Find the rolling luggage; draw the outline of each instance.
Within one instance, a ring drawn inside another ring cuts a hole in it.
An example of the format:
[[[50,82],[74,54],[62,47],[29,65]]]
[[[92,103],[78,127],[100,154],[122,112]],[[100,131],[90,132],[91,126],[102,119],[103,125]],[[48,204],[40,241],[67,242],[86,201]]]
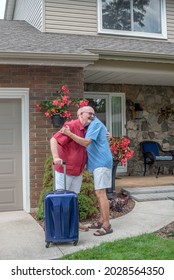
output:
[[[63,162],[64,170],[64,190],[56,190],[54,185],[54,191],[46,194],[44,201],[44,207],[45,229],[45,235],[46,249],[50,246],[51,243],[68,242],[73,242],[74,245],[77,245],[79,236],[79,223],[78,200],[76,192],[71,192],[66,190],[66,164],[67,163]]]

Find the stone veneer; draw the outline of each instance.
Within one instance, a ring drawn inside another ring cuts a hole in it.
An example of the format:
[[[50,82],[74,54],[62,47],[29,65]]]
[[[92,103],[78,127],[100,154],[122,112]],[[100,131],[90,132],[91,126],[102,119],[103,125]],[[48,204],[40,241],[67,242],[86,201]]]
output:
[[[144,140],[151,140],[156,141],[160,143],[164,149],[174,149],[174,116],[170,119],[163,119],[159,116],[159,112],[160,108],[164,107],[169,105],[174,107],[174,87],[154,86],[121,85],[109,85],[89,84],[85,84],[85,91],[104,92],[122,92],[126,94],[126,125],[127,135],[131,140],[131,146],[135,151],[134,155],[128,162],[128,174],[135,175],[142,175],[144,167],[142,153],[141,154],[139,143]],[[134,103],[139,103],[142,110],[138,112],[134,110]],[[155,170],[151,168],[147,170],[147,174],[153,174]],[[163,174],[167,174],[171,171],[166,167]]]

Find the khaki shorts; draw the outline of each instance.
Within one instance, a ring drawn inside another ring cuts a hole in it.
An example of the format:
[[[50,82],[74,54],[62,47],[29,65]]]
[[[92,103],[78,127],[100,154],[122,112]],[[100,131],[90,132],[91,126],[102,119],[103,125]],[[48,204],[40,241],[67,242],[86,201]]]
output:
[[[112,170],[104,167],[100,167],[102,168],[97,168],[93,171],[94,177],[94,186],[95,190],[110,188],[111,188],[111,184],[112,180],[111,181],[112,175]]]

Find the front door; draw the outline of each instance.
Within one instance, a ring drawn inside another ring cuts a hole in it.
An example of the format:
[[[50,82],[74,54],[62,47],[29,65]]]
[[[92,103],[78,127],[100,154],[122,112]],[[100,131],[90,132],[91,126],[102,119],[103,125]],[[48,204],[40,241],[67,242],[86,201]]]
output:
[[[0,99],[0,211],[6,211],[19,210],[23,209],[23,199],[22,176],[22,146],[21,111],[21,99]]]

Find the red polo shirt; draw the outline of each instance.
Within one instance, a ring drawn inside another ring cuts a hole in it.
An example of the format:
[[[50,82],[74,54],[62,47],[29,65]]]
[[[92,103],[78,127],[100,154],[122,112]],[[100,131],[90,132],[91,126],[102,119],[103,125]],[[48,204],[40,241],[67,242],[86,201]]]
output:
[[[85,166],[87,157],[86,148],[80,145],[74,141],[69,137],[60,133],[61,132],[57,132],[53,137],[57,140],[58,144],[58,153],[60,158],[63,159],[66,163],[66,170],[68,175],[77,176],[79,176],[82,172]],[[78,119],[68,122],[66,122],[65,125],[68,125],[71,131],[75,134],[79,136],[84,138],[86,133],[86,130],[82,125]],[[62,173],[63,173],[63,166],[61,165],[54,165],[54,168],[58,171]]]

